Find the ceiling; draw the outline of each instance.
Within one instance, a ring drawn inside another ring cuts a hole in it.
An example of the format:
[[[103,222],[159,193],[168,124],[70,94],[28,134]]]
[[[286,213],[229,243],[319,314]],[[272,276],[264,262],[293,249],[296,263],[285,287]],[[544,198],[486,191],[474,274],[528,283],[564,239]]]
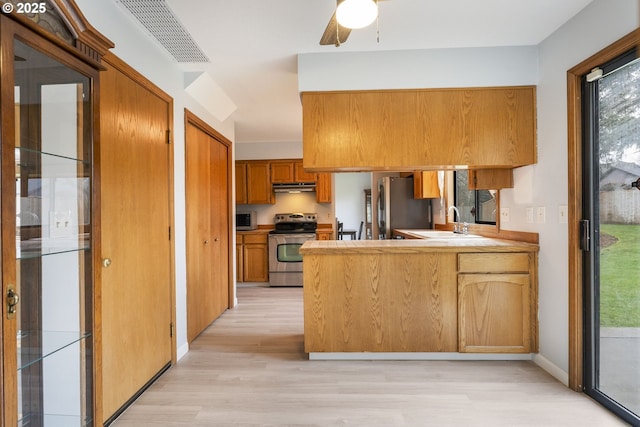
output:
[[[537,45],[593,0],[389,0],[379,3],[379,42],[376,42],[376,23],[362,30],[353,30],[346,43],[339,47],[319,45],[319,40],[335,8],[335,0],[166,0],[167,4],[211,62],[183,64],[184,71],[207,71],[237,107],[230,117],[235,123],[235,139],[236,143],[255,142],[299,142],[302,138],[301,108],[297,77],[297,53],[308,53],[475,47]]]

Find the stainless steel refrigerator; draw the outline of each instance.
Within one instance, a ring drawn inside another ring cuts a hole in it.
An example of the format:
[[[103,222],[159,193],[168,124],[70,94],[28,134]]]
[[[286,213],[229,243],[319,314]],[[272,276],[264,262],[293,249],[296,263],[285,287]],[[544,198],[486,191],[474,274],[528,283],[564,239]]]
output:
[[[378,208],[378,217],[379,239],[388,239],[392,238],[392,229],[432,229],[432,222],[431,199],[414,199],[413,194],[414,182],[413,177],[383,177],[378,182],[379,191]]]

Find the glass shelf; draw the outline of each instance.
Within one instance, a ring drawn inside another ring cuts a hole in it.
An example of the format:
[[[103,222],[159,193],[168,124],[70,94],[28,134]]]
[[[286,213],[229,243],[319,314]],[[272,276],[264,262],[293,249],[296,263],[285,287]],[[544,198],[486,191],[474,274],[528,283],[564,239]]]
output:
[[[49,426],[55,427],[80,426],[90,426],[94,424],[92,419],[82,421],[80,416],[62,415],[44,414],[44,425]],[[20,427],[31,427],[32,417],[26,416],[19,420],[17,426]]]
[[[21,331],[17,334],[18,350],[18,371],[22,370],[36,363],[37,363],[63,349],[84,339],[91,337],[91,332],[65,332],[57,331],[33,332]],[[27,344],[31,340],[41,343],[38,347],[33,347]]]
[[[16,166],[21,167],[33,168],[38,166],[39,162],[34,161],[33,159],[43,159],[41,160],[49,159],[49,166],[56,166],[63,167],[70,164],[79,164],[90,168],[90,162],[76,157],[44,151],[37,150],[30,148],[15,146],[16,154]]]
[[[90,235],[87,233],[79,233],[70,237],[52,238],[35,238],[27,240],[16,240],[16,257],[18,260],[36,258],[43,256],[58,254],[63,253],[89,250],[91,248],[90,241]]]

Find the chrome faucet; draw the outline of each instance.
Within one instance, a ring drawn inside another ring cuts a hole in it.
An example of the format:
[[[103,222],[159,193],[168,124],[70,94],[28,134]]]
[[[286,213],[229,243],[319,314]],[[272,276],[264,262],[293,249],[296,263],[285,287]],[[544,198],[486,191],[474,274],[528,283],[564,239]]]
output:
[[[452,205],[453,206],[450,206],[448,210],[448,214],[450,214],[452,209],[455,213],[453,220],[454,219],[453,223],[454,227],[453,232],[455,233],[459,233],[459,222],[460,216],[459,211],[456,206]],[[456,214],[457,216],[458,221],[456,221]]]
[[[457,214],[458,221],[455,221],[455,217],[454,215],[454,219],[453,226],[454,224],[453,233],[460,234],[468,234],[468,225],[465,221],[463,224],[460,224],[460,214],[458,208],[453,205],[449,207],[448,212],[450,214],[451,210],[454,210],[456,216]]]

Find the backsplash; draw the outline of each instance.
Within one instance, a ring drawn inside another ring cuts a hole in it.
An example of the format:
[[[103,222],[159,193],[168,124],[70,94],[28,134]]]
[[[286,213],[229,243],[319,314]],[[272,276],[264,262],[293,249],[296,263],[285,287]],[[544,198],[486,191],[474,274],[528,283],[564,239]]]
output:
[[[313,191],[308,193],[276,193],[275,197],[276,203],[272,205],[265,204],[255,205],[237,205],[242,209],[258,211],[258,225],[273,224],[275,215],[277,213],[301,212],[306,213],[318,213],[318,223],[333,223],[335,216],[332,210],[332,204],[326,203],[316,203],[316,195]]]

